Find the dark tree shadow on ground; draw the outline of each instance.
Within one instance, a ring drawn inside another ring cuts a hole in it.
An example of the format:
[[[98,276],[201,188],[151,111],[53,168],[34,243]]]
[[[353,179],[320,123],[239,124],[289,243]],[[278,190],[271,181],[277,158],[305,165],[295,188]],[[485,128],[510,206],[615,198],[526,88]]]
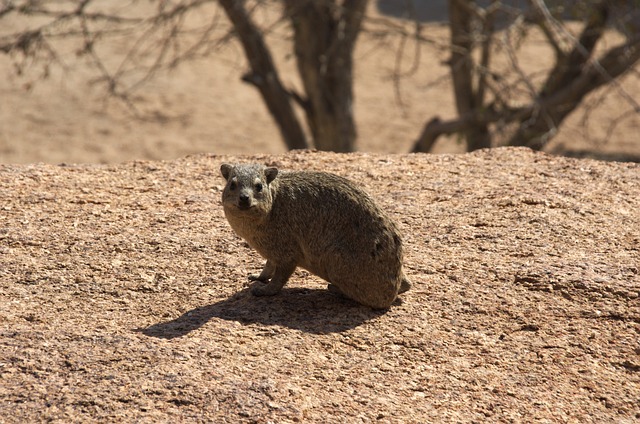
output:
[[[177,318],[170,321],[158,323],[137,331],[151,337],[170,339],[181,337],[201,327],[213,318],[239,322],[243,324],[252,324],[257,323],[268,326],[280,326],[315,334],[325,334],[342,332],[356,327],[369,320],[384,314],[386,310],[374,310],[320,289],[292,288],[285,288],[278,295],[270,297],[256,297],[251,294],[249,289],[242,290],[229,298],[213,304],[199,307],[189,311]]]
[[[448,5],[447,0],[377,0],[376,4],[378,11],[382,14],[398,18],[412,20],[417,20],[423,22],[439,22],[446,23],[448,20]]]
[[[449,19],[449,11],[448,0],[376,0],[376,5],[379,12],[385,15],[408,20],[416,20],[421,22],[444,23],[448,23]],[[507,6],[514,10],[525,10],[529,5],[527,0],[503,0],[502,4]],[[478,0],[478,5],[483,8],[489,7],[492,2],[489,0]]]

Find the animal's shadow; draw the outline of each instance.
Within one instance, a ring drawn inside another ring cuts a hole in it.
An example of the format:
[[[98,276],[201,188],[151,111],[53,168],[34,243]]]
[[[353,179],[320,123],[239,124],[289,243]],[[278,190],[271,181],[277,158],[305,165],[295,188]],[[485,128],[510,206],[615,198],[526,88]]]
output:
[[[281,326],[315,334],[326,334],[346,331],[385,313],[385,310],[375,310],[335,295],[326,290],[299,288],[285,288],[278,295],[270,297],[256,297],[251,294],[249,289],[245,289],[222,301],[193,309],[170,321],[161,322],[139,330],[143,334],[152,337],[171,339],[181,337],[201,327],[214,318],[249,324],[259,323],[268,326]]]

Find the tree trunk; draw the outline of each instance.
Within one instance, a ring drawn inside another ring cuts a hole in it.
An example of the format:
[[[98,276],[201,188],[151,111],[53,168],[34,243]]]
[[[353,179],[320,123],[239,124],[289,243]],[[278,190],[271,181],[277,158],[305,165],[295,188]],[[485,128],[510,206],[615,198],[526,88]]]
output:
[[[294,32],[294,47],[298,68],[304,87],[306,98],[299,100],[304,108],[309,126],[315,142],[315,148],[339,152],[349,152],[355,150],[355,141],[357,135],[353,112],[353,51],[368,0],[345,0],[340,6],[331,0],[285,0],[286,11],[292,23]]]
[[[256,86],[261,94],[269,111],[275,120],[288,149],[301,149],[309,147],[302,127],[294,112],[289,94],[282,84],[268,48],[259,29],[253,23],[244,6],[244,0],[219,0],[232,24],[240,40],[251,68],[251,72],[243,76],[243,80]]]
[[[473,46],[472,33],[472,5],[475,0],[449,0],[451,39],[451,53],[450,64],[457,111],[459,116],[466,116],[481,108],[483,99],[479,98],[473,85],[474,66],[471,54]],[[479,122],[466,126],[464,133],[468,151],[491,147],[491,140],[488,126]]]

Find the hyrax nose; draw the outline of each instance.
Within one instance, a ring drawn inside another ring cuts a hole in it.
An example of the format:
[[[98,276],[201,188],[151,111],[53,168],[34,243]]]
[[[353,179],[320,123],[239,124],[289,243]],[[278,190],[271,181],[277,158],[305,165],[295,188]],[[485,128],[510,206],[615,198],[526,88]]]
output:
[[[239,196],[239,205],[244,206],[249,206],[250,202],[250,197],[249,195],[245,193],[241,193]]]

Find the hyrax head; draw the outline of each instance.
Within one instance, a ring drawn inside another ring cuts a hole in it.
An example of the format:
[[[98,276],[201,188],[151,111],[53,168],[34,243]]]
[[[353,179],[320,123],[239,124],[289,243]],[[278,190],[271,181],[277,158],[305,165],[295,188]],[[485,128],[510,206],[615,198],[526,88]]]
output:
[[[226,164],[222,164],[220,169],[223,176],[227,182],[222,195],[222,202],[225,209],[239,211],[244,211],[261,214],[267,213],[271,208],[273,197],[269,186],[276,177],[278,173],[278,169],[273,167],[269,168],[258,164],[240,164],[236,165]]]

